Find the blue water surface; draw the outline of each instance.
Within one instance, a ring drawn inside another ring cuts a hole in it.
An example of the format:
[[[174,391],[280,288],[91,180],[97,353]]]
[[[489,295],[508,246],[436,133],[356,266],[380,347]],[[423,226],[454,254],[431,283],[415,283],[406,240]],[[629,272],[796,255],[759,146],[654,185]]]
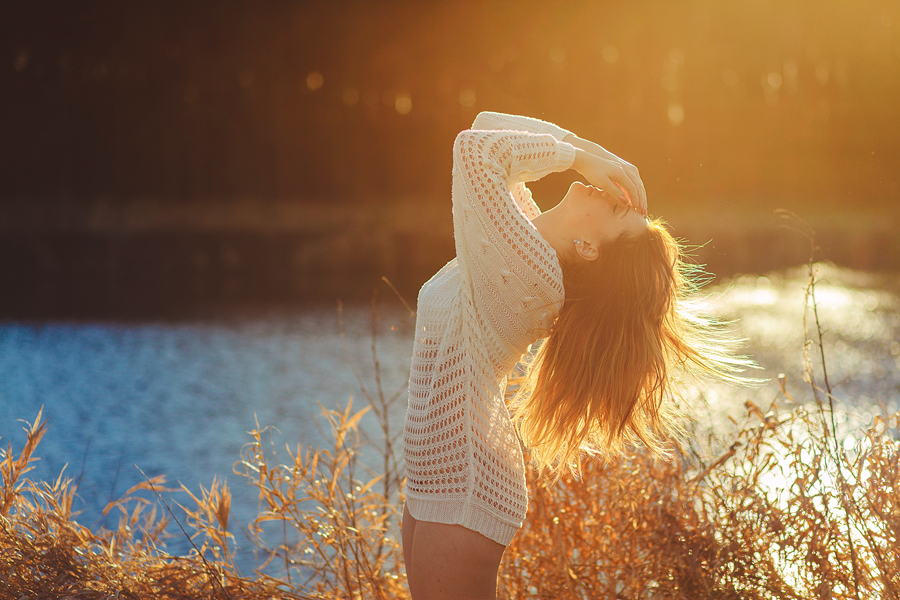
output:
[[[226,478],[234,494],[231,525],[239,549],[237,562],[246,574],[257,564],[252,546],[240,531],[257,513],[258,493],[231,472],[254,424],[275,426],[274,447],[321,444],[319,404],[329,409],[344,405],[351,396],[364,406],[360,382],[371,390],[376,387],[371,352],[371,308],[356,306],[345,311],[342,339],[336,309],[303,309],[292,312],[234,315],[190,322],[0,322],[0,437],[18,453],[25,439],[19,419],[33,420],[42,406],[50,429],[36,453],[41,459],[31,477],[54,480],[64,466],[78,485],[79,520],[86,525],[115,524],[100,515],[104,505],[144,479],[137,467],[149,476],[166,474],[169,485],[183,483],[197,493],[200,484],[208,487],[215,476]],[[882,405],[889,411],[900,409],[900,303],[896,276],[882,277],[825,267],[816,290],[830,376],[840,408],[858,412],[861,422],[871,421]],[[784,273],[739,277],[710,289],[711,310],[735,322],[739,334],[749,339],[747,350],[763,368],[753,375],[769,380],[750,389],[718,384],[692,390],[708,402],[703,420],[713,429],[730,427],[727,417],[740,419],[749,398],[764,408],[778,396],[777,375],[786,372],[789,387],[801,403],[812,398],[802,380],[803,306],[806,277],[802,269]],[[413,337],[413,318],[399,307],[380,308],[376,329],[383,387],[388,395],[404,392]],[[190,550],[185,538],[171,538],[167,549],[176,554]],[[401,426],[405,401],[402,397],[392,417],[395,432]],[[183,494],[174,499],[190,504]]]
[[[165,474],[170,488],[182,483],[196,493],[200,484],[208,488],[215,475],[227,478],[234,494],[231,527],[239,547],[239,562],[246,572],[255,565],[249,542],[237,530],[256,514],[258,494],[231,470],[256,423],[277,428],[270,436],[278,451],[287,444],[317,446],[323,441],[319,405],[336,409],[355,395],[357,407],[365,406],[354,368],[368,389],[374,384],[371,350],[371,310],[361,307],[344,311],[345,338],[341,339],[336,309],[306,310],[301,313],[237,316],[192,323],[0,323],[0,443],[12,443],[13,453],[20,451],[25,439],[20,420],[33,421],[41,408],[50,429],[38,448],[33,479],[54,479],[63,470],[79,484],[75,508],[83,512],[77,519],[86,525],[115,524],[116,515],[105,518],[100,514],[105,505],[145,478]],[[381,371],[385,389],[392,393],[403,390],[408,373],[412,325],[408,314],[387,309],[378,316],[377,347],[386,356]],[[189,550],[186,539],[170,539],[169,550],[177,554]],[[183,494],[174,496],[177,501],[190,504]]]

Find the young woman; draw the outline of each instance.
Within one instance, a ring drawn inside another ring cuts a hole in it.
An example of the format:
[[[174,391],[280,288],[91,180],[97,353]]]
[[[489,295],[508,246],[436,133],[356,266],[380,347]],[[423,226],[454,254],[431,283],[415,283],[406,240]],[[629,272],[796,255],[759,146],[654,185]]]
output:
[[[688,313],[682,299],[691,282],[683,276],[678,246],[660,221],[647,219],[646,195],[636,168],[600,147],[554,125],[537,119],[481,112],[470,129],[459,133],[454,145],[452,198],[456,256],[420,290],[404,437],[407,482],[401,541],[413,600],[495,598],[497,573],[502,554],[523,522],[528,504],[520,436],[537,467],[555,472],[575,467],[582,454],[609,454],[625,443],[640,441],[656,452],[672,423],[666,404],[672,371],[703,371],[729,378],[737,370],[707,322]],[[524,182],[572,168],[587,181],[574,183],[556,207],[541,214]],[[505,402],[506,377],[536,341],[543,339],[511,417]]]

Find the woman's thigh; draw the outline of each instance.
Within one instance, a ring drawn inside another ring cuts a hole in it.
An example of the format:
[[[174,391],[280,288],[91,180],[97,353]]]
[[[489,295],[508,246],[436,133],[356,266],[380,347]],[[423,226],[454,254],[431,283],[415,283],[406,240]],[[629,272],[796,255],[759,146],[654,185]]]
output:
[[[410,513],[407,507],[404,504],[404,512],[401,524],[402,549],[404,562],[406,568],[407,580],[411,595],[414,593],[414,589],[412,569],[412,552],[414,535],[417,521]]]
[[[496,598],[497,575],[501,559],[506,547],[478,533],[458,525],[451,525],[415,520],[411,551],[407,565],[407,573],[412,583],[411,591],[414,600],[486,600]]]

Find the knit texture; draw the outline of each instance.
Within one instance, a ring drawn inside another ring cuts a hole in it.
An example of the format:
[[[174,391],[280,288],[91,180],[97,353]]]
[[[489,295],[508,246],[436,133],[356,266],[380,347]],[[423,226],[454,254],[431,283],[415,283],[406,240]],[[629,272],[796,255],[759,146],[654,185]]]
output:
[[[464,526],[506,546],[522,524],[528,506],[522,450],[505,403],[506,377],[534,341],[546,337],[564,300],[561,269],[554,249],[539,234],[529,220],[541,213],[524,183],[571,167],[576,149],[561,140],[568,132],[543,121],[494,113],[481,113],[470,130],[461,132],[454,143],[452,200],[456,256],[420,289],[404,439],[407,480],[407,506],[415,519]]]

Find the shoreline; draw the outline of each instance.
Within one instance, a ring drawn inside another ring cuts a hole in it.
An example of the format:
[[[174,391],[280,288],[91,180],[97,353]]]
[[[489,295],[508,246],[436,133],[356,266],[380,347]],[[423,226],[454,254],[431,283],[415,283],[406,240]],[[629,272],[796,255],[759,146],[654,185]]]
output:
[[[373,288],[392,295],[381,280],[385,276],[411,304],[423,282],[455,255],[449,204],[441,202],[407,200],[393,204],[339,205],[323,206],[295,202],[263,203],[256,201],[169,203],[139,201],[120,204],[98,202],[91,205],[39,202],[0,205],[0,277],[6,292],[0,300],[0,319],[144,317],[189,317],[220,310],[299,305],[338,299],[353,301],[370,299]],[[664,209],[675,235],[687,242],[691,257],[719,279],[742,273],[770,272],[806,263],[811,248],[797,224],[762,210],[677,211]],[[857,270],[894,272],[900,269],[900,227],[896,213],[817,212],[808,223],[816,232],[819,259]]]

